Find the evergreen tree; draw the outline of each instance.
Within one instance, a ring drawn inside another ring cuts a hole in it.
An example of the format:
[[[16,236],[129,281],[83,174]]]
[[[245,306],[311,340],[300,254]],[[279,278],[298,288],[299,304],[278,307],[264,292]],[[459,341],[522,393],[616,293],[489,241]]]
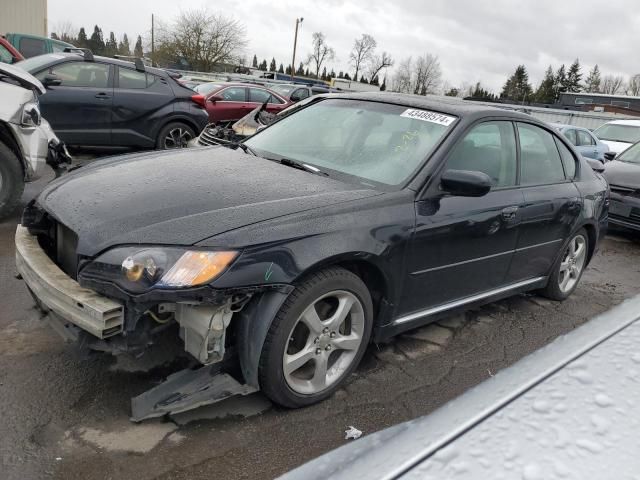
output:
[[[329,78],[331,79],[336,78],[336,74],[334,70],[332,69],[330,73],[329,74]]]
[[[131,54],[129,42],[126,32],[123,36],[123,38],[118,47],[118,53],[121,55],[130,56]]]
[[[102,30],[96,25],[94,27],[94,31],[91,36],[88,42],[90,48],[94,54],[99,55],[103,55],[105,48],[105,44],[103,38]]]
[[[375,76],[370,82],[371,85],[379,86],[379,81],[378,76]]]
[[[77,46],[80,48],[88,48],[88,40],[84,27],[81,27],[78,35],[77,42]]]
[[[282,63],[279,65],[278,72],[278,73],[283,74],[285,73],[284,67]]]
[[[258,62],[257,57],[254,53],[254,56],[252,62],[252,67],[256,69],[258,69]]]
[[[360,79],[360,83],[368,84],[369,83],[367,79],[363,74]]]
[[[134,49],[134,56],[140,58],[142,58],[144,55],[143,49],[141,36],[139,35],[136,42]]]
[[[321,76],[321,79],[325,81],[327,80],[327,76],[326,65],[323,69]]]
[[[50,36],[50,38],[56,40],[60,40],[58,36],[55,32],[52,32]]]
[[[585,92],[590,93],[599,93],[601,88],[601,74],[597,63],[590,72],[585,82],[584,88]]]
[[[385,77],[384,77],[382,85],[380,87],[380,91],[386,91],[386,74]]]
[[[295,73],[295,75],[302,76],[304,76],[305,72],[304,70],[304,66],[303,62],[300,62],[299,66]]]
[[[344,74],[343,71],[340,71],[337,76],[338,79],[342,79],[344,78]]]
[[[532,88],[529,82],[528,74],[524,65],[519,65],[512,76],[508,79],[503,88],[500,98],[519,103],[530,101]]]
[[[570,92],[576,93],[582,90],[581,82],[582,78],[581,67],[578,59],[576,59],[570,67],[567,73],[566,87],[565,91]]]
[[[445,93],[445,96],[456,97],[459,95],[459,89],[452,87],[450,90]]]
[[[114,32],[110,32],[109,39],[106,41],[105,46],[105,53],[104,51],[105,56],[112,57],[118,53],[118,47],[117,40],[116,40]]]
[[[292,74],[291,70],[291,66],[289,65],[287,65],[285,69],[285,74],[290,75]]]
[[[538,103],[551,104],[556,101],[555,78],[552,67],[550,65],[546,71],[545,76],[537,89],[534,95],[534,101]]]
[[[566,69],[564,63],[558,70],[555,77],[554,86],[554,101],[559,99],[559,94],[566,91],[567,86],[567,82]]]
[[[351,80],[351,79],[348,72],[346,74],[345,72],[343,78],[346,80]]]
[[[272,58],[272,60],[269,67],[269,71],[271,72],[275,72],[277,69],[277,65],[275,59],[276,58]]]
[[[268,67],[268,65],[266,59],[264,59],[259,66],[259,69],[263,71],[267,71]]]
[[[308,68],[305,71],[304,76],[309,77],[310,77],[310,72]]]

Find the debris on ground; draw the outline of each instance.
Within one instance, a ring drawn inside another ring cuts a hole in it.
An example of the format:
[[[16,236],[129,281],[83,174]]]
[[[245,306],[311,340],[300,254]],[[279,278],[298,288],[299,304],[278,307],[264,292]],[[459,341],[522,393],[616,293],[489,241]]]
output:
[[[347,430],[345,430],[345,440],[352,439],[357,439],[361,437],[363,433],[363,432],[359,430],[352,426],[349,426]]]

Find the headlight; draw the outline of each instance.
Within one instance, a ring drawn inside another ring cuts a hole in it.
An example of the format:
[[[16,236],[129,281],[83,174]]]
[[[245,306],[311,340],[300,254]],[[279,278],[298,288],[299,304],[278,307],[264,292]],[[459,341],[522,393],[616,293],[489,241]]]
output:
[[[164,289],[192,287],[207,284],[222,274],[238,255],[236,251],[215,251],[191,250],[178,248],[134,247],[118,247],[104,253],[81,270],[80,274],[82,278],[111,282],[130,292],[141,293],[152,288]]]
[[[30,102],[25,104],[23,108],[21,123],[24,126],[31,126],[31,127],[40,125],[41,121],[41,116],[38,103],[36,102]]]

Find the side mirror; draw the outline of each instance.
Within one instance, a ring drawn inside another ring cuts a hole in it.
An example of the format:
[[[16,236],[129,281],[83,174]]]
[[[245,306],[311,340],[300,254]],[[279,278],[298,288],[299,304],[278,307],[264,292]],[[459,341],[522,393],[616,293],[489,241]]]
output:
[[[491,178],[485,173],[477,171],[455,170],[446,170],[441,178],[441,188],[445,191],[453,195],[471,197],[480,197],[485,195],[490,191],[492,184]]]
[[[614,160],[617,155],[615,152],[606,152],[604,155],[604,156],[607,161],[611,161]]]
[[[215,95],[213,95],[207,100],[211,103],[215,103],[218,101],[222,101],[225,99],[221,96]]]
[[[592,158],[582,157],[585,158],[590,167],[596,172],[601,173],[605,171],[605,167],[603,163],[597,160],[591,159]]]
[[[57,75],[53,74],[46,74],[42,82],[45,87],[53,86],[57,86],[61,85],[62,81]]]

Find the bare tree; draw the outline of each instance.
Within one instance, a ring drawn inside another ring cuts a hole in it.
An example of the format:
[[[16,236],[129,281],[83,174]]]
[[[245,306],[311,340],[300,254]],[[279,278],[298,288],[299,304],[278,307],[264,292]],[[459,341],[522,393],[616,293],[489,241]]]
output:
[[[430,54],[425,54],[417,59],[414,69],[413,82],[413,93],[422,95],[435,94],[441,83],[442,73],[438,57]]]
[[[199,70],[208,71],[212,69],[214,65],[221,63],[235,63],[240,57],[247,43],[245,26],[235,19],[211,12],[205,9],[187,11],[180,14],[176,21],[159,31],[156,50],[158,58],[153,60],[161,64],[173,62],[182,57],[190,63],[192,68]]]
[[[621,76],[606,75],[603,79],[601,88],[601,92],[605,94],[613,95],[617,94],[622,90],[624,83],[624,78]]]
[[[628,94],[626,95],[636,96],[640,96],[640,74],[636,74],[630,77],[628,84],[626,93]]]
[[[320,32],[315,32],[312,36],[312,46],[313,48],[312,53],[308,54],[306,65],[315,64],[316,78],[319,78],[319,76],[323,63],[328,60],[333,60],[335,57],[335,52],[333,48],[329,47],[326,43],[326,39],[324,34]]]
[[[396,92],[403,93],[411,93],[412,89],[412,68],[413,64],[412,57],[407,57],[401,61],[397,69],[393,78],[392,86],[392,90]]]
[[[370,61],[369,70],[369,78],[372,80],[377,77],[381,70],[385,68],[393,66],[394,62],[391,56],[387,52],[383,52],[378,55],[373,55]]]
[[[371,60],[372,57],[377,46],[376,40],[370,34],[362,34],[361,38],[353,40],[355,41],[349,56],[351,65],[355,68],[355,74],[353,78],[354,82],[358,80],[358,75],[362,66]]]
[[[76,38],[76,32],[78,31],[69,20],[64,20],[62,21],[56,22],[51,31],[52,36],[55,34],[57,38],[65,42],[69,43],[73,43]]]

